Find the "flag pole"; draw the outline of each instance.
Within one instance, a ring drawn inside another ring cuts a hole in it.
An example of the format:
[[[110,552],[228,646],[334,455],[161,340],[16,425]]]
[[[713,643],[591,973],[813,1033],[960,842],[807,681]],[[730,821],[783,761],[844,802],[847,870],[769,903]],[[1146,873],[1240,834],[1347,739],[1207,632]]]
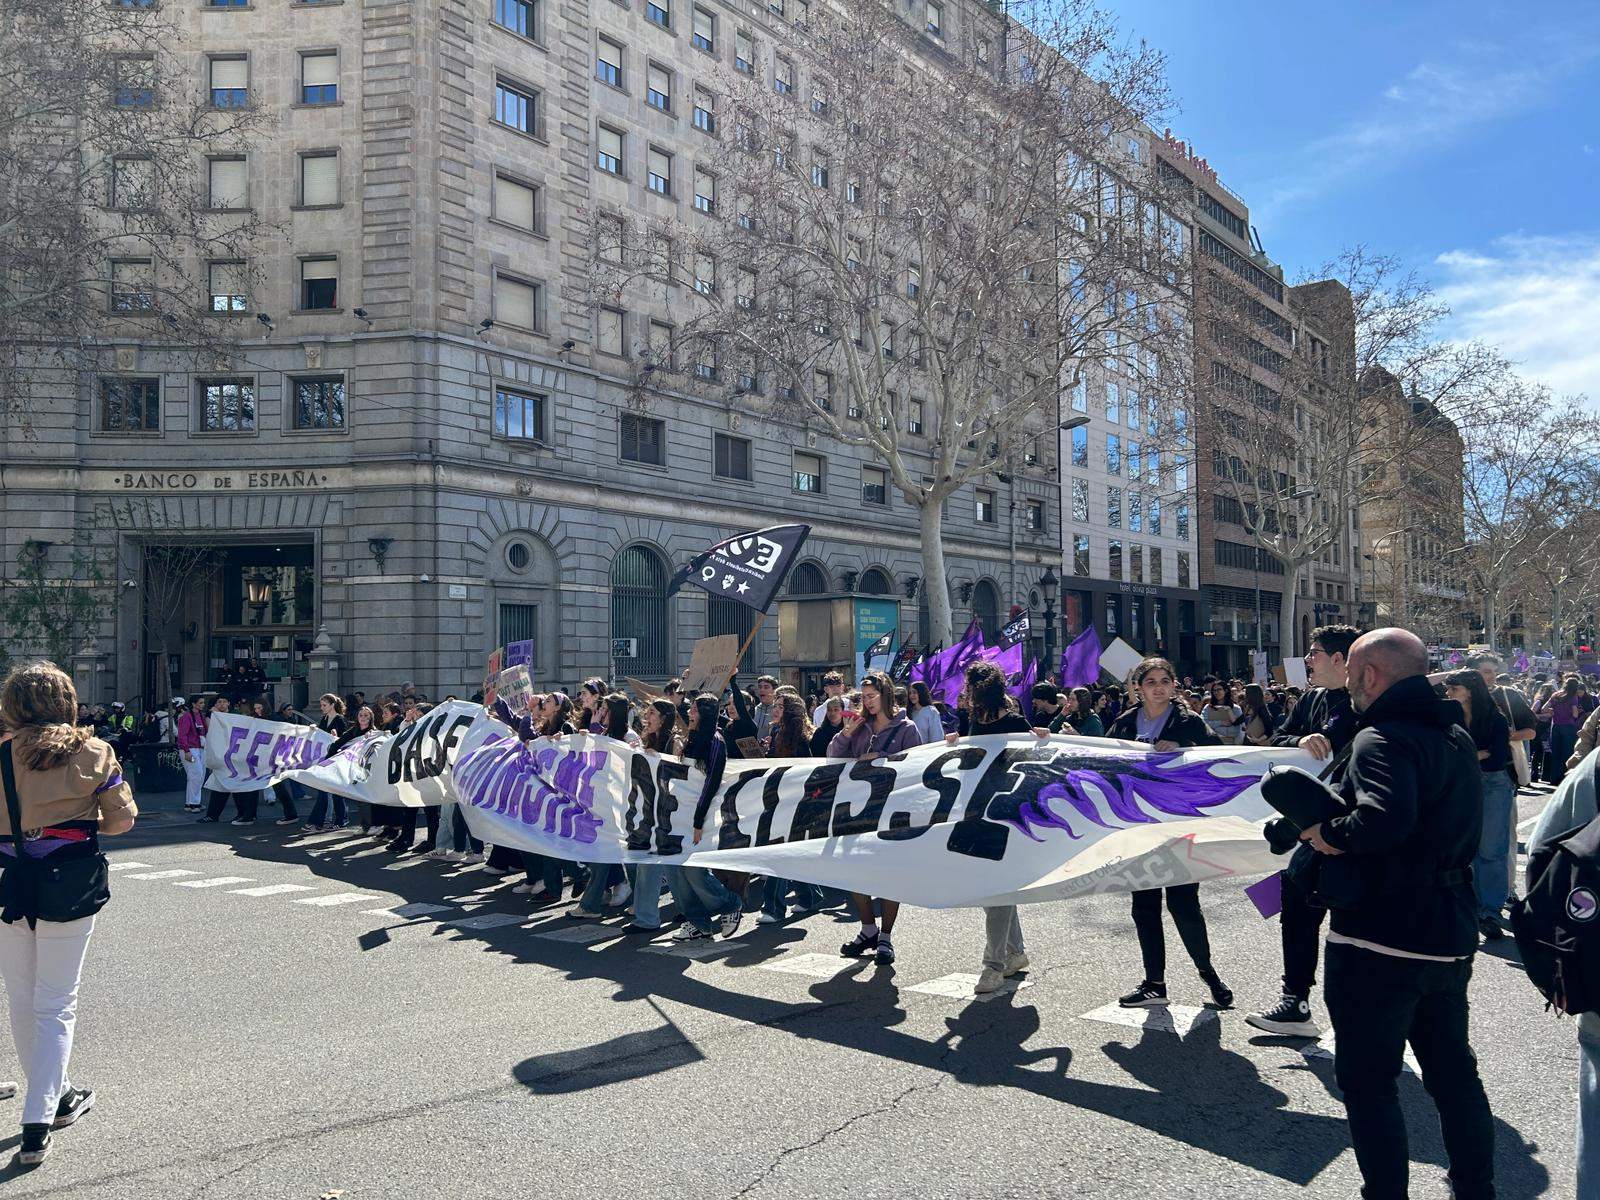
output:
[[[718,693],[719,699],[723,693],[727,691],[733,680],[737,675],[743,658],[763,624],[767,614],[767,610],[762,610],[758,615],[749,633],[740,648],[732,670]]]

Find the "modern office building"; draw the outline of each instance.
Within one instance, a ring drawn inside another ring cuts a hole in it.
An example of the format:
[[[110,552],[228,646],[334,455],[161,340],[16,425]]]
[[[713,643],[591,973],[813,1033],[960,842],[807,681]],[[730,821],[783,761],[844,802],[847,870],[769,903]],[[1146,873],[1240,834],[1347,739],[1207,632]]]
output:
[[[972,615],[994,627],[1063,554],[1059,480],[1048,462],[953,497],[945,519],[948,578],[923,580],[917,516],[863,453],[803,425],[756,415],[732,388],[689,387],[671,372],[639,406],[641,348],[671,335],[672,297],[634,295],[597,311],[585,289],[597,215],[720,220],[701,203],[695,166],[721,134],[713,77],[733,68],[805,95],[805,66],[782,51],[804,1],[610,0],[563,6],[544,0],[186,1],[161,5],[201,97],[271,109],[276,123],[248,152],[208,162],[210,210],[260,210],[278,230],[253,261],[205,263],[206,293],[192,298],[237,337],[226,361],[206,365],[118,321],[118,303],[137,301],[140,261],[109,264],[122,289],[108,303],[102,355],[79,376],[39,375],[30,433],[0,428],[0,519],[7,570],[27,542],[48,557],[85,530],[109,563],[106,611],[76,660],[88,698],[159,698],[212,683],[231,662],[254,658],[287,695],[302,697],[311,654],[332,655],[342,686],[376,692],[410,679],[431,696],[474,691],[493,647],[531,639],[536,682],[567,685],[590,674],[658,680],[681,670],[697,637],[749,630],[750,611],[692,589],[667,597],[673,567],[739,529],[802,518],[814,528],[789,584],[792,594],[864,593],[892,599],[902,635],[924,640],[927,586],[950,588],[958,628]],[[928,64],[995,53],[1002,18],[988,4],[914,0],[908,7]],[[175,537],[216,547],[217,557],[171,609],[150,612],[149,546]],[[1149,555],[1141,588],[1181,586],[1176,512],[1160,534],[1129,535]],[[777,620],[758,636],[746,668],[780,668]],[[132,515],[111,526],[95,513],[132,499]],[[158,623],[173,653],[153,653],[146,619]],[[783,661],[792,679],[834,664]]]

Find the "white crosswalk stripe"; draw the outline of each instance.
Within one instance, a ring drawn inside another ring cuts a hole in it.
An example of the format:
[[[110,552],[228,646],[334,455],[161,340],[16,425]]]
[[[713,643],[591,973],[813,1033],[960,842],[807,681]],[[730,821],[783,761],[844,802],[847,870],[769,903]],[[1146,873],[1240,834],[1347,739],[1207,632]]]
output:
[[[528,918],[524,915],[492,912],[478,914],[445,920],[440,922],[456,928],[475,930],[491,929],[513,924],[520,924]]]
[[[449,910],[454,906],[420,902],[400,903],[392,907],[361,910],[363,915],[388,916],[407,920]]]
[[[110,864],[108,869],[113,872],[117,872],[149,867],[153,864],[131,861],[119,861]]]
[[[846,959],[841,956],[822,953],[807,952],[803,953],[791,953],[757,964],[765,970],[802,975],[819,978],[832,978],[849,969],[861,960]]]
[[[174,886],[197,889],[205,889],[233,884],[255,882],[253,877],[222,876],[195,880],[180,880],[174,882]]]
[[[979,994],[974,991],[979,978],[978,974],[964,973],[954,973],[903,989],[908,991],[954,999],[966,999],[987,1001],[1033,985],[1032,981],[1015,977],[1004,980],[1001,987],[994,992]]]
[[[201,874],[197,871],[186,869],[168,869],[157,871],[130,874],[125,878],[139,880],[157,880],[178,878],[184,876],[191,876]]]
[[[253,888],[231,890],[229,894],[234,894],[255,897],[262,897],[300,891],[310,891],[315,889],[307,885],[291,884],[277,884]]]
[[[1181,1037],[1186,1036],[1196,1027],[1218,1020],[1217,1010],[1180,1005],[1172,1005],[1147,1008],[1124,1008],[1114,1002],[1081,1015],[1081,1019],[1122,1026],[1171,1033]]]
[[[296,899],[294,903],[311,906],[326,907],[331,907],[360,902],[369,902],[382,898],[378,893],[371,893],[351,892]]]
[[[533,933],[534,937],[544,940],[576,944],[587,944],[604,940],[608,940],[623,936],[621,930],[612,926],[585,923],[566,927],[540,931]]]

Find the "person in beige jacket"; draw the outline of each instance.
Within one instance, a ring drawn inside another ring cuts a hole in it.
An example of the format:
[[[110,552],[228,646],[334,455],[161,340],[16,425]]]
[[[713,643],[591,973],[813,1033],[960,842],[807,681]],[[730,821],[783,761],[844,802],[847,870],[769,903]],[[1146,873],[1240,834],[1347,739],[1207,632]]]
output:
[[[75,723],[77,699],[71,679],[54,664],[41,662],[15,668],[0,685],[0,720],[12,759],[24,854],[35,860],[99,855],[98,837],[131,830],[138,810],[112,748]],[[94,1092],[71,1085],[67,1071],[72,1045],[80,977],[95,916],[60,922],[20,917],[0,923],[0,960],[17,1057],[27,1080],[18,1159],[25,1166],[37,1165],[51,1152],[51,1130],[73,1125],[93,1105]],[[7,804],[0,803],[0,864],[15,864],[17,851]]]
[[[1600,737],[1600,707],[1597,707],[1586,719],[1580,729],[1573,752],[1566,762],[1565,766],[1567,770],[1572,770],[1594,749]]]

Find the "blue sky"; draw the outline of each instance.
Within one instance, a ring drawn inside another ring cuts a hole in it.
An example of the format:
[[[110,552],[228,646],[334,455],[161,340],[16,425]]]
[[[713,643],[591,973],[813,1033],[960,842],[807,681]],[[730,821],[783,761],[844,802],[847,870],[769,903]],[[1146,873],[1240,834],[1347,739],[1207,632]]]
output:
[[[1477,0],[1400,0],[1335,4],[1256,0],[1103,0],[1130,34],[1166,52],[1176,108],[1168,121],[1248,204],[1264,246],[1293,279],[1353,242],[1398,255],[1433,283],[1453,307],[1452,333],[1488,340],[1558,391],[1600,397],[1600,0],[1508,4]]]

